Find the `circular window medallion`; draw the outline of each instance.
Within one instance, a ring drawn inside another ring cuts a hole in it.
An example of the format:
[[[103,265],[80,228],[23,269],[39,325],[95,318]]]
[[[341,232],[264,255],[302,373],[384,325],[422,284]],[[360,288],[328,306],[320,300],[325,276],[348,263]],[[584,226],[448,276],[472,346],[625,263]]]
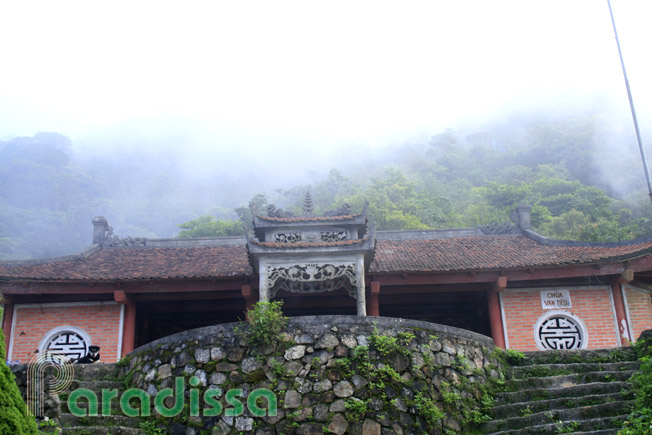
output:
[[[579,318],[565,311],[553,311],[546,314],[539,319],[535,327],[535,339],[540,350],[556,350],[579,349],[586,348],[588,339],[585,326]]]
[[[90,344],[90,339],[86,333],[78,328],[70,327],[58,328],[49,332],[39,347],[39,351],[61,355],[72,361],[76,360],[85,356],[88,352],[88,347]]]

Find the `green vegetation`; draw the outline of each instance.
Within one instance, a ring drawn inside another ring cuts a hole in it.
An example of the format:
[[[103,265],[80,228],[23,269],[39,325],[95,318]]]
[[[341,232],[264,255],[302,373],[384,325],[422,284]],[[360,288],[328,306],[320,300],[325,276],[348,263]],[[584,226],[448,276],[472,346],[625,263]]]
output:
[[[520,416],[522,417],[526,417],[533,414],[533,412],[530,407],[531,406],[527,406],[526,408],[520,410]]]
[[[167,432],[162,428],[158,427],[156,421],[152,420],[148,420],[140,423],[139,427],[145,435],[162,435]]]
[[[628,420],[624,423],[623,430],[618,433],[621,435],[641,435],[651,433],[652,423],[652,353],[650,348],[652,347],[652,339],[648,338],[639,340],[633,345],[641,362],[641,365],[638,372],[633,375],[630,379],[636,399],[634,406]]]
[[[394,353],[400,353],[407,356],[409,352],[405,347],[414,337],[414,335],[404,333],[397,337],[393,337],[379,334],[377,329],[374,329],[374,333],[370,336],[369,341],[370,345],[380,352],[385,357],[386,357]]]
[[[554,423],[556,428],[556,433],[560,434],[565,433],[571,433],[576,432],[577,428],[579,427],[579,423],[574,421],[572,422],[566,422],[558,421]]]
[[[525,363],[527,356],[523,352],[513,349],[503,349],[496,347],[493,352],[493,355],[505,364],[509,366],[518,366]]]
[[[15,377],[5,362],[4,336],[0,330],[0,433],[18,435],[37,434],[38,430],[34,418],[30,415],[26,405],[15,382]]]
[[[245,234],[243,223],[239,221],[227,220],[214,220],[213,216],[203,215],[198,218],[179,225],[178,225],[182,230],[177,237],[188,238],[212,237],[235,236],[240,236]]]
[[[248,345],[255,349],[276,343],[280,340],[280,335],[287,325],[289,318],[283,315],[282,309],[283,301],[278,301],[270,302],[260,301],[254,305],[253,310],[248,311],[249,323],[249,328],[239,328],[237,333],[247,341]]]
[[[369,383],[365,390],[368,394],[367,400],[347,399],[345,403],[348,419],[361,420],[369,411],[368,404],[373,400],[382,402],[382,408],[377,413],[394,412],[401,407],[414,408],[428,426],[418,429],[427,433],[438,433],[446,429],[443,424],[446,415],[460,422],[467,433],[476,433],[481,424],[489,420],[488,412],[495,404],[493,396],[503,383],[502,378],[490,378],[483,382],[471,382],[462,376],[456,384],[443,381],[438,389],[441,397],[432,397],[420,378],[424,374],[418,369],[411,371],[415,378],[408,376],[402,377],[396,367],[404,365],[411,354],[406,348],[416,337],[410,333],[400,333],[395,336],[382,334],[376,329],[368,338],[369,346],[358,346],[352,350],[351,356],[337,359],[334,369],[339,371],[342,378],[350,378],[356,374],[368,379]],[[414,397],[410,398],[399,394],[402,389],[415,391]],[[430,362],[425,362],[429,367],[422,370],[433,372],[440,370]],[[469,361],[461,356],[458,360],[462,367],[468,367]],[[480,368],[478,375],[485,379]]]
[[[278,191],[280,195],[272,201],[295,213],[301,214],[305,191],[310,191],[316,214],[347,203],[358,211],[367,200],[378,229],[384,230],[471,227],[494,223],[508,223],[515,207],[522,202],[532,205],[532,226],[541,233],[552,238],[588,241],[610,241],[630,239],[649,233],[652,227],[650,213],[643,194],[618,197],[612,187],[613,179],[601,174],[593,159],[593,135],[598,127],[595,119],[579,117],[542,123],[535,121],[524,127],[527,132],[516,140],[514,133],[490,131],[464,137],[454,131],[447,131],[432,138],[427,146],[405,149],[401,157],[394,158],[392,166],[377,166],[362,174],[351,177],[334,168],[326,177],[311,184]],[[268,204],[264,195],[255,195],[250,204],[257,213],[262,213]],[[247,208],[235,210],[247,226],[251,220]],[[623,176],[631,190],[642,187],[628,176]]]
[[[345,401],[346,416],[352,421],[356,421],[364,418],[365,415],[368,410],[367,405],[368,401],[364,401],[359,399],[350,398]]]
[[[437,427],[445,416],[445,414],[439,406],[432,399],[421,392],[420,392],[415,395],[414,405],[420,415],[422,415],[430,427]]]
[[[143,151],[131,151],[120,156],[93,157],[60,134],[48,133],[0,141],[0,178],[8,188],[0,189],[0,259],[56,256],[78,251],[89,245],[90,218],[103,213],[120,236],[168,237],[178,231],[181,237],[231,236],[243,234],[243,225],[251,226],[252,214],[246,198],[257,213],[264,213],[269,201],[286,210],[301,213],[306,191],[311,191],[314,213],[319,214],[348,202],[357,212],[367,200],[378,229],[405,229],[471,227],[498,222],[507,223],[516,204],[531,203],[533,228],[549,237],[593,241],[608,241],[632,238],[652,232],[652,218],[637,155],[623,152],[617,158],[596,147],[595,137],[605,136],[604,126],[610,123],[598,114],[576,113],[562,118],[549,114],[525,114],[506,125],[495,123],[471,132],[446,131],[420,143],[394,147],[393,153],[333,169],[328,174],[311,176],[311,183],[289,187],[271,182],[245,183],[216,167],[214,177],[191,183],[181,177],[178,153],[143,147]],[[609,161],[609,171],[604,170],[603,163]]]

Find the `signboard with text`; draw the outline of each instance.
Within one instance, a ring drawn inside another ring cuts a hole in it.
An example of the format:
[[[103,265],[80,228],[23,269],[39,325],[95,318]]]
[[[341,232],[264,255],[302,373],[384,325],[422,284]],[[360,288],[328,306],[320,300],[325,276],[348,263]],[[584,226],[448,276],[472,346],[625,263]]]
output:
[[[543,309],[557,309],[572,308],[570,294],[569,290],[541,290],[540,293],[541,303]]]

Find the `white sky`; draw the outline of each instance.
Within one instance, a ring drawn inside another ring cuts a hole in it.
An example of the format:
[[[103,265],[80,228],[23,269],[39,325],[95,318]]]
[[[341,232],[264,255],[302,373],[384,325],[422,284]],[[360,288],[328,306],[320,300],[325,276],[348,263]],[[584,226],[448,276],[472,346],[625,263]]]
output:
[[[245,147],[255,143],[321,145],[354,143],[381,144],[421,135],[431,135],[461,120],[488,118],[507,108],[525,109],[551,100],[565,105],[564,97],[574,95],[598,96],[606,92],[622,102],[621,110],[629,110],[606,0],[486,1],[258,1],[127,1],[96,2],[86,1],[4,1],[0,6],[0,139],[52,130],[78,140],[130,128],[164,136],[173,124],[197,130],[206,142],[219,139]],[[652,0],[612,0],[634,97],[645,119],[652,113],[652,62],[650,56]]]

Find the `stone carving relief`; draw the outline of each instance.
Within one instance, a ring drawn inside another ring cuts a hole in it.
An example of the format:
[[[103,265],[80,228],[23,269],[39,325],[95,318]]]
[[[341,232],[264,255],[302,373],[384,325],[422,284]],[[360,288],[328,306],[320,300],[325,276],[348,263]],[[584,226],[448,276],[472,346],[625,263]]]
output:
[[[142,247],[146,246],[146,238],[134,238],[130,237],[122,238],[117,235],[113,235],[113,227],[109,227],[105,237],[101,244],[102,247]]]
[[[493,224],[482,225],[478,227],[484,235],[496,235],[505,234],[518,233],[519,231],[515,224],[509,223],[491,223]]]
[[[273,204],[269,204],[267,208],[267,214],[269,217],[282,218],[288,218],[295,217],[295,215],[289,211],[285,211],[279,208],[276,208]]]
[[[356,269],[354,262],[346,264],[311,264],[287,266],[267,266],[267,284],[270,291],[270,296],[273,297],[278,290],[283,290],[293,293],[316,293],[332,291],[342,288],[346,289],[349,295],[355,298],[357,282]]]
[[[277,233],[275,234],[274,235],[274,242],[281,243],[299,243],[303,240],[302,238],[302,234],[300,233]]]
[[[338,216],[351,215],[352,211],[351,207],[348,203],[344,203],[342,206],[334,210],[326,211],[323,216]]]
[[[88,348],[88,344],[81,335],[73,331],[63,331],[50,339],[45,348],[45,351],[55,354],[62,355],[71,360],[75,360],[81,358],[87,354]]]
[[[320,242],[336,242],[343,241],[348,239],[348,232],[344,230],[339,231],[299,232],[274,233],[274,242],[281,243],[289,243],[287,244],[306,242],[311,243]]]
[[[337,242],[347,240],[348,236],[346,231],[322,231],[320,234],[321,241],[326,242]]]
[[[277,208],[274,204],[269,204],[267,207],[267,216],[277,218],[287,218],[298,217],[294,213]],[[342,206],[336,209],[327,211],[323,213],[323,216],[329,217],[351,215],[352,211],[351,207],[348,203],[344,203]],[[309,217],[313,215],[314,208],[312,205],[312,200],[311,198],[307,205],[304,201],[303,211],[305,216]],[[309,197],[308,193],[306,197]]]
[[[584,347],[584,335],[581,327],[579,323],[569,316],[553,315],[544,320],[540,325],[537,332],[538,343],[540,347],[546,350],[554,350],[579,349]]]

